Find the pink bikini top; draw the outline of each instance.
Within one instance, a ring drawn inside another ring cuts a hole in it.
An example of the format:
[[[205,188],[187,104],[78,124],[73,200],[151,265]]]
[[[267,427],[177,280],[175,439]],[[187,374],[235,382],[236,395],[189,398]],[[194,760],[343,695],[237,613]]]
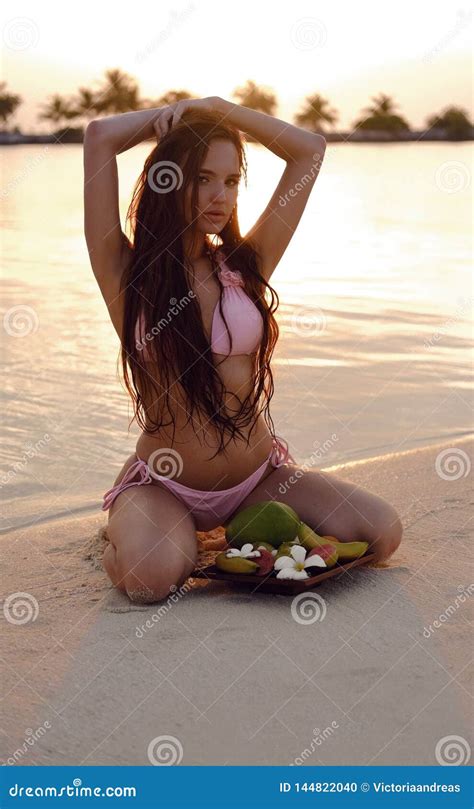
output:
[[[257,307],[244,290],[245,285],[240,271],[232,271],[225,262],[221,251],[216,251],[216,258],[219,266],[218,277],[223,287],[222,300],[221,304],[233,341],[232,351],[231,355],[250,354],[257,350],[263,335],[263,318]],[[224,321],[220,313],[218,301],[214,310],[211,331],[211,349],[213,353],[228,355],[230,348],[230,342]],[[141,315],[142,334],[137,321],[135,340],[144,346],[142,353],[145,359],[149,358],[147,347],[148,342],[145,337],[143,325],[143,315]]]

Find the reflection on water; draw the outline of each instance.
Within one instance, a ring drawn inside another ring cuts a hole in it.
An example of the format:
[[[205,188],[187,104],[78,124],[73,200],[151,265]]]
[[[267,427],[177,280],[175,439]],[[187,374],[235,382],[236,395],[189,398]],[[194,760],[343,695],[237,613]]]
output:
[[[274,357],[275,393],[271,412],[277,428],[301,464],[332,435],[319,459],[319,466],[415,447],[468,432],[471,428],[472,306],[469,189],[444,189],[439,169],[452,161],[470,166],[471,144],[329,145],[322,170],[299,227],[271,280],[280,298],[280,339]],[[27,517],[96,507],[134,445],[139,431],[135,425],[127,432],[133,409],[117,376],[118,340],[90,267],[83,232],[82,147],[27,145],[3,149],[3,316],[3,445],[1,478],[5,504],[3,528],[24,522]],[[246,232],[268,202],[284,164],[265,149],[249,145],[249,188],[241,188],[241,231]],[[119,156],[122,222],[131,191],[149,148],[143,145]]]

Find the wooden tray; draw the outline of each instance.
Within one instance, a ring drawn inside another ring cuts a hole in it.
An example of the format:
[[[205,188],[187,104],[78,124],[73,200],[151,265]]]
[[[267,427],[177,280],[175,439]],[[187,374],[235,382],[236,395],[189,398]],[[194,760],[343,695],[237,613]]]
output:
[[[369,553],[355,560],[342,564],[338,564],[334,567],[320,574],[301,580],[278,579],[273,573],[263,576],[252,574],[231,573],[222,571],[213,564],[202,568],[197,568],[190,574],[190,578],[198,578],[224,581],[253,588],[252,592],[259,591],[276,593],[286,595],[294,595],[311,589],[326,579],[343,574],[352,568],[367,564],[375,559],[375,553]]]

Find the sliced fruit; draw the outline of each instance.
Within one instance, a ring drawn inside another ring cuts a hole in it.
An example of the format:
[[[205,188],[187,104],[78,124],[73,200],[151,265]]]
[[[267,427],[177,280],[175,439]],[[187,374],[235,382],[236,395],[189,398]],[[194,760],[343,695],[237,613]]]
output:
[[[307,559],[315,555],[321,557],[325,563],[327,568],[333,567],[337,562],[339,557],[338,554],[338,549],[331,544],[326,544],[328,545],[323,545],[308,552]]]
[[[258,568],[256,571],[256,575],[261,576],[267,575],[273,570],[274,564],[274,557],[271,552],[261,547],[259,549],[261,554],[259,558],[255,558],[256,563],[257,561]]]
[[[241,557],[227,557],[226,553],[223,552],[218,554],[215,559],[215,565],[221,570],[232,573],[255,573],[258,568],[258,564],[254,561]]]
[[[237,514],[227,525],[225,534],[227,543],[234,547],[240,548],[247,542],[265,542],[277,549],[283,542],[293,540],[297,534],[300,523],[299,517],[293,509],[285,504],[276,501],[268,500],[248,507]]]

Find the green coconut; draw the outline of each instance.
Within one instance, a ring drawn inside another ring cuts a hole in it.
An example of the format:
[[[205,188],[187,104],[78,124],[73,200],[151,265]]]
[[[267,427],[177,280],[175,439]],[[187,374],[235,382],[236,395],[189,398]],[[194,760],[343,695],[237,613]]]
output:
[[[229,545],[240,549],[244,543],[266,542],[276,549],[284,542],[288,542],[297,538],[300,521],[298,515],[292,508],[285,504],[277,501],[269,500],[248,507],[237,514],[226,526],[226,539]]]

